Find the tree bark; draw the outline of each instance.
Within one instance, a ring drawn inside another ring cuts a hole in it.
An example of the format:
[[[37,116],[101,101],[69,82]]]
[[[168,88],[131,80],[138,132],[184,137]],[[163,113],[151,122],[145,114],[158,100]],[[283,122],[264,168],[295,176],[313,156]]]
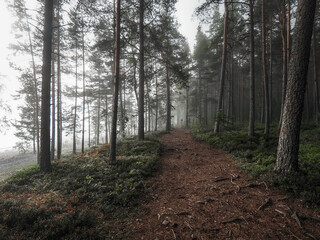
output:
[[[186,113],[185,118],[186,116],[185,122],[186,122],[185,124],[186,128],[189,128],[189,86],[187,86],[186,89],[186,111],[185,115]]]
[[[55,94],[55,89],[56,91],[55,85],[56,81],[55,83],[55,60],[53,56],[51,66],[52,70],[51,79],[52,86],[50,87],[52,88],[51,91],[52,94],[51,99],[51,121],[51,150],[50,155],[51,153],[50,159],[53,160],[54,160],[55,152],[55,134],[56,130],[55,128],[56,124],[55,117],[56,117],[55,110],[56,105],[55,102],[56,101]],[[54,57],[54,52],[52,54]]]
[[[313,28],[316,0],[311,0],[307,1],[303,0],[299,0],[298,5],[296,23],[294,34],[289,72],[288,85],[285,101],[278,147],[277,158],[274,170],[281,173],[288,173],[298,171],[298,163],[299,143],[300,131],[306,87],[308,68],[310,53],[310,47]]]
[[[283,1],[283,4],[281,10],[280,29],[281,33],[282,43],[282,93],[281,110],[280,119],[278,128],[280,129],[281,128],[283,112],[284,105],[286,93],[287,84],[288,74],[287,70],[288,70],[287,66],[288,64],[287,45],[286,30],[287,32],[286,25],[286,10],[285,1]]]
[[[138,118],[138,139],[140,140],[144,140],[144,0],[139,0],[140,7],[139,18],[140,16],[139,29],[140,48],[139,51],[139,62],[140,66],[139,73],[139,93]]]
[[[314,91],[314,104],[315,120],[317,124],[319,121],[319,93],[318,82],[318,78],[317,59],[317,47],[316,28],[316,23],[314,24],[313,37],[313,46],[312,50],[313,60],[313,73]]]
[[[86,95],[86,88],[85,79],[86,75],[85,66],[85,50],[84,33],[84,20],[82,19],[82,57],[82,65],[83,69],[82,73],[83,73],[82,77],[83,83],[82,90],[83,88],[82,99],[83,97],[82,102],[82,141],[81,150],[83,154],[84,152],[85,132],[85,113]]]
[[[77,109],[78,91],[78,41],[76,38],[76,48],[75,65],[76,69],[75,70],[75,84],[76,82],[75,89],[75,98],[74,111],[73,128],[73,154],[76,154],[76,137],[77,119]]]
[[[171,86],[169,75],[169,69],[168,62],[169,60],[167,56],[166,62],[167,60],[166,67],[166,81],[167,99],[166,107],[167,112],[166,125],[166,131],[169,132],[171,131],[171,93],[170,84]]]
[[[45,0],[45,13],[43,43],[43,54],[42,77],[42,90],[41,103],[42,101],[41,110],[41,143],[40,162],[39,166],[41,171],[47,172],[51,170],[50,151],[50,92],[51,70],[52,46],[52,40],[53,18],[53,0]]]
[[[155,113],[155,127],[154,131],[157,131],[158,125],[158,120],[159,104],[158,89],[158,76],[156,73],[156,80],[155,93],[156,97],[155,95],[156,100]]]
[[[101,103],[101,81],[100,74],[99,72],[99,77],[98,94],[98,98],[97,115],[97,120],[96,137],[96,145],[99,145],[100,143],[100,119]]]
[[[250,16],[249,15],[250,21],[250,101],[249,122],[249,128],[248,135],[253,137],[254,133],[255,115],[255,69],[254,48],[254,19],[253,11],[254,5],[253,0],[249,0]]]
[[[62,113],[61,90],[61,63],[60,44],[60,4],[58,3],[57,19],[58,19],[57,39],[57,159],[61,159],[62,147]]]
[[[27,16],[26,8],[25,10],[25,16],[27,25],[28,35],[30,50],[32,61],[33,78],[35,90],[35,100],[36,98],[35,107],[35,116],[36,136],[36,143],[37,161],[39,165],[40,155],[40,136],[39,117],[39,103],[38,86],[38,82],[37,78],[35,61],[34,56],[33,46],[32,42],[31,33],[28,15]]]
[[[264,0],[262,0],[261,7],[261,13],[262,11],[261,17],[262,27],[261,31],[262,37],[261,35],[262,53],[262,65],[264,84],[264,95],[265,99],[264,100],[265,106],[264,111],[265,109],[265,126],[264,133],[267,137],[269,134],[270,129],[269,102],[269,87],[267,69],[266,49],[266,43],[265,24],[265,15],[264,4]]]
[[[112,123],[111,135],[110,144],[110,161],[112,164],[115,163],[116,159],[116,148],[117,128],[117,124],[118,102],[119,85],[120,75],[120,19],[120,8],[121,0],[117,0],[117,4],[116,23],[116,36],[115,43],[116,47],[115,58],[115,74],[114,91],[113,102]]]
[[[272,94],[273,86],[272,82],[273,78],[273,61],[272,56],[273,58],[272,49],[273,49],[272,38],[273,38],[272,25],[270,29],[269,50],[269,75],[270,79],[269,84],[269,118],[271,122],[272,120]],[[272,19],[271,17],[270,23],[272,24]]]
[[[223,100],[224,92],[225,74],[226,68],[227,52],[228,32],[228,19],[229,15],[228,6],[228,2],[229,1],[225,0],[224,4],[224,8],[225,12],[224,21],[223,48],[222,59],[220,77],[219,96],[218,101],[217,114],[214,129],[214,134],[218,134],[220,131],[220,123],[223,113]]]

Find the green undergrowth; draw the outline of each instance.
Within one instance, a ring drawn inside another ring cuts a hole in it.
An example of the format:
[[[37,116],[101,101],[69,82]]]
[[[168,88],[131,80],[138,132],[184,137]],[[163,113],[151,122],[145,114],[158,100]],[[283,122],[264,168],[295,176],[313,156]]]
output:
[[[135,211],[139,198],[146,190],[144,180],[157,169],[157,161],[161,151],[161,146],[157,135],[151,135],[144,142],[136,139],[127,139],[119,143],[116,163],[111,166],[107,160],[109,153],[109,146],[105,145],[90,150],[84,154],[75,156],[70,156],[58,161],[53,162],[52,171],[48,173],[42,173],[35,167],[17,173],[0,186],[1,193],[0,202],[0,239],[120,239],[126,230],[125,219]]]
[[[194,139],[206,142],[215,147],[223,149],[231,153],[236,161],[242,168],[251,173],[255,177],[259,177],[263,178],[279,188],[286,191],[296,197],[302,198],[303,202],[309,204],[313,204],[320,208],[320,127],[314,125],[306,124],[302,126],[301,135],[299,157],[299,163],[300,173],[289,175],[278,175],[272,172],[276,159],[276,155],[278,140],[278,134],[277,125],[272,125],[269,137],[267,139],[263,133],[263,126],[256,126],[255,136],[249,137],[247,131],[247,126],[237,124],[217,136],[214,135],[212,129],[192,128],[191,132]]]

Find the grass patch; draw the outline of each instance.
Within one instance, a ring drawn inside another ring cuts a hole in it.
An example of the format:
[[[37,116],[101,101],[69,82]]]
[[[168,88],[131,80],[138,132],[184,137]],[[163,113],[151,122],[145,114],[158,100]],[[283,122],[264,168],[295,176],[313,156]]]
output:
[[[289,176],[280,176],[272,173],[276,159],[276,155],[278,140],[278,131],[276,125],[272,125],[269,137],[267,139],[263,134],[263,126],[257,126],[255,135],[252,137],[247,136],[247,131],[245,127],[240,125],[236,125],[218,136],[214,136],[211,129],[206,130],[202,129],[192,129],[191,131],[193,138],[199,141],[204,141],[215,147],[223,149],[231,153],[241,167],[249,172],[255,177],[264,177],[272,184],[290,193],[296,197],[301,197],[304,203],[314,204],[320,209],[320,128],[315,125],[307,124],[302,126],[300,146],[299,157],[299,165],[300,171],[298,174]]]
[[[116,164],[112,165],[108,164],[109,146],[105,145],[91,150],[84,154],[67,157],[61,160],[53,162],[52,173],[41,173],[36,166],[17,173],[0,186],[1,193],[0,200],[0,237],[6,239],[112,239],[120,239],[126,230],[125,219],[135,211],[139,198],[145,191],[145,185],[144,180],[157,169],[157,160],[161,150],[161,143],[153,136],[144,141],[138,141],[134,139],[125,140],[119,144]]]

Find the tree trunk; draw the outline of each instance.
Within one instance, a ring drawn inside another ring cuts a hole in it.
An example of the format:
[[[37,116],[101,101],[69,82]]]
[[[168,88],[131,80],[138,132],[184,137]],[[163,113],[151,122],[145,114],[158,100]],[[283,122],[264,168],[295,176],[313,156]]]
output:
[[[186,128],[189,128],[189,88],[187,85],[186,90],[186,111],[185,115],[186,113],[185,118],[186,116],[185,122],[186,122],[185,124]]]
[[[156,84],[155,89],[156,87],[155,92],[156,104],[155,108],[156,106],[155,111],[155,130],[153,131],[157,131],[158,123],[158,115],[159,109],[158,111],[159,106],[158,91],[158,76],[156,73]]]
[[[85,113],[86,95],[86,88],[85,79],[86,75],[85,66],[85,50],[84,33],[84,20],[82,19],[82,56],[83,75],[82,77],[83,79],[83,87],[82,85],[83,92],[82,99],[83,97],[82,108],[82,141],[81,150],[83,154],[84,152],[85,132]]]
[[[170,82],[169,73],[168,58],[165,60],[167,61],[166,66],[166,81],[167,99],[166,108],[167,112],[166,123],[166,131],[169,132],[171,131],[171,101]]]
[[[264,92],[265,114],[265,126],[264,133],[267,137],[269,134],[270,129],[269,102],[269,87],[267,69],[266,49],[266,43],[265,24],[265,17],[264,4],[264,0],[262,0],[262,5],[261,3],[262,9],[261,8],[262,14],[261,18],[262,22],[262,28],[261,32],[262,34],[261,38],[262,50],[262,65],[264,84]]]
[[[39,166],[41,171],[47,172],[51,170],[50,151],[50,92],[51,70],[52,44],[53,15],[53,1],[49,0],[45,0],[45,7],[43,44],[43,55],[42,76],[42,80],[41,113],[41,143],[40,162]]]
[[[106,97],[105,99],[106,103],[105,104],[106,108],[105,117],[105,143],[108,144],[109,142],[108,123],[108,96],[106,93]]]
[[[281,12],[280,27],[282,42],[282,95],[281,108],[281,112],[279,124],[278,128],[280,129],[281,128],[283,112],[284,105],[286,93],[288,73],[287,72],[288,59],[287,50],[287,45],[286,30],[287,32],[286,25],[286,12],[285,1],[283,1],[282,9]]]
[[[55,111],[56,104],[55,103],[56,99],[55,98],[55,89],[56,91],[55,84],[55,63],[54,65],[55,60],[53,56],[52,58],[51,70],[52,72],[51,79],[52,83],[51,90],[52,95],[51,98],[52,99],[51,102],[52,106],[51,107],[51,128],[52,126],[51,133],[51,150],[50,155],[51,153],[50,159],[53,160],[54,160],[55,152],[55,128],[56,124],[55,119],[56,116]],[[52,54],[54,57],[54,52]]]
[[[100,119],[101,103],[101,80],[100,75],[99,73],[99,78],[98,95],[98,99],[97,116],[97,120],[96,137],[96,145],[99,145],[100,143]]]
[[[281,126],[276,163],[274,170],[281,173],[286,173],[298,171],[298,163],[299,143],[300,129],[302,117],[307,78],[308,68],[310,53],[310,48],[313,26],[316,2],[316,0],[311,0],[307,1],[303,0],[299,0],[298,3],[297,15],[293,41],[291,58],[289,71],[288,86],[285,101],[282,119],[283,119]]]
[[[214,134],[218,134],[220,131],[220,123],[223,113],[223,100],[224,92],[225,74],[226,68],[227,52],[228,32],[228,19],[229,15],[228,6],[228,2],[229,1],[225,0],[224,5],[225,12],[224,21],[223,48],[222,59],[220,77],[219,96],[218,101],[217,114],[214,129]]]
[[[272,55],[273,57],[272,50],[273,46],[272,42],[273,34],[272,30],[272,26],[271,25],[270,31],[269,48],[269,75],[270,79],[269,84],[269,118],[271,122],[272,120],[272,90],[273,86],[272,81],[273,77],[273,62]],[[272,19],[271,17],[270,23],[272,24]]]
[[[138,124],[138,139],[140,140],[144,140],[144,0],[139,0],[140,7],[139,18],[140,16],[139,27],[139,36],[140,41],[139,58],[139,62],[140,66],[139,71],[139,98],[138,113],[139,117]]]
[[[233,124],[233,91],[234,93],[233,86],[234,88],[233,80],[234,82],[233,75],[233,49],[231,49],[230,52],[229,69],[229,86],[228,103],[228,110],[227,112],[228,122],[230,121],[231,124]],[[233,48],[233,47],[234,46],[230,47]]]
[[[91,113],[90,109],[90,105],[89,101],[87,101],[87,105],[88,121],[88,146],[90,149],[91,145],[91,116],[90,112]]]
[[[253,137],[254,133],[255,115],[255,69],[254,48],[254,15],[253,11],[254,5],[253,0],[249,0],[250,16],[250,101],[249,122],[249,128],[248,135]]]
[[[58,21],[57,38],[57,159],[61,159],[62,147],[62,113],[61,90],[61,63],[60,44],[60,4],[58,7],[57,17]]]
[[[35,93],[35,101],[36,99],[35,106],[35,116],[36,136],[36,143],[37,161],[39,165],[40,155],[40,136],[39,117],[39,105],[38,86],[38,82],[36,72],[36,68],[34,56],[33,46],[32,42],[31,33],[28,15],[27,16],[26,8],[25,10],[25,14],[27,25],[28,35],[30,51],[32,59],[33,80],[34,81]]]
[[[319,121],[319,95],[318,80],[317,61],[317,48],[316,29],[316,23],[314,24],[313,39],[313,46],[312,50],[313,56],[313,73],[314,91],[314,104],[315,120],[317,124]]]
[[[76,138],[77,120],[77,109],[78,91],[78,41],[76,38],[76,50],[75,65],[76,69],[75,74],[75,79],[76,83],[75,88],[75,98],[74,111],[73,128],[73,154],[76,154]]]
[[[202,79],[200,65],[198,68],[198,93],[197,91],[198,96],[197,103],[198,101],[197,105],[198,109],[198,118],[200,126],[202,126]]]
[[[121,0],[117,0],[117,4],[116,23],[116,36],[115,43],[116,47],[115,58],[115,74],[114,91],[113,102],[112,123],[110,147],[110,161],[111,163],[115,163],[116,159],[116,148],[117,128],[117,124],[118,102],[119,85],[120,75],[120,6]]]

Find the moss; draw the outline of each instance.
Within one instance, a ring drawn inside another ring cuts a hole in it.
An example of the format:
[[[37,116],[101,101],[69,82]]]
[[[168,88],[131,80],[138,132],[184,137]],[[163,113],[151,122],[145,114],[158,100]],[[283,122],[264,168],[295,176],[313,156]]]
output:
[[[158,157],[161,151],[161,143],[156,139],[157,135],[149,136],[145,141],[137,141],[133,139],[124,140],[119,145],[116,165],[111,165],[107,162],[109,151],[109,147],[105,145],[80,155],[66,157],[62,160],[53,162],[52,172],[42,174],[37,167],[19,172],[10,178],[0,186],[2,195],[0,199],[0,234],[7,239],[23,239],[18,236],[24,236],[24,239],[108,239],[110,231],[114,235],[121,236],[121,232],[114,233],[118,226],[109,226],[113,219],[116,223],[121,219],[125,219],[135,209],[131,206],[137,206],[140,197],[145,191],[144,180],[154,172],[157,168]]]
[[[260,177],[262,174],[269,177],[270,182],[273,184],[297,197],[301,197],[304,203],[314,204],[320,207],[320,128],[313,124],[308,124],[302,125],[299,158],[299,163],[300,173],[289,176],[279,176],[272,173],[276,159],[276,153],[278,141],[278,132],[277,127],[274,123],[271,128],[269,137],[265,137],[263,133],[263,126],[257,126],[255,135],[252,137],[247,136],[247,131],[243,127],[238,125],[228,131],[224,132],[218,136],[214,136],[211,130],[197,129],[191,129],[192,135],[196,140],[204,141],[215,147],[221,148],[228,151],[233,155],[237,162],[241,167],[249,172],[255,177]]]

